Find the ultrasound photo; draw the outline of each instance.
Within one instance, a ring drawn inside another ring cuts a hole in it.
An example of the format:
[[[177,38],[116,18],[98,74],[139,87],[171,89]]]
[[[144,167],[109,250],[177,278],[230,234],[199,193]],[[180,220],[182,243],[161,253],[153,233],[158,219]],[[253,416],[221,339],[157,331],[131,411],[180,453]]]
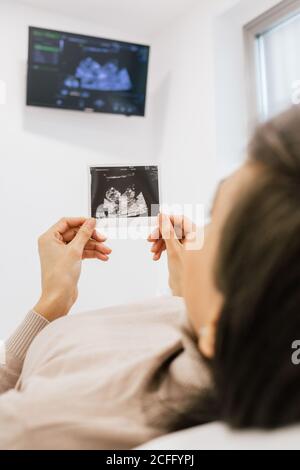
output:
[[[116,218],[153,217],[158,215],[159,211],[159,191],[158,166],[121,166],[119,167],[90,167],[91,179],[91,215],[97,219]]]

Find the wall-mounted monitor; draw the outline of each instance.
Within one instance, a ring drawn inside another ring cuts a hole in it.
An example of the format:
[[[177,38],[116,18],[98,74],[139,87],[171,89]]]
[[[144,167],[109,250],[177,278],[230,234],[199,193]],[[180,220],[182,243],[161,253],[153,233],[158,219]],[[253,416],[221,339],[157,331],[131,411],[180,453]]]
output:
[[[27,105],[64,109],[141,116],[145,116],[145,109],[149,55],[150,50],[148,46],[52,30],[29,27],[29,41],[27,87]]]

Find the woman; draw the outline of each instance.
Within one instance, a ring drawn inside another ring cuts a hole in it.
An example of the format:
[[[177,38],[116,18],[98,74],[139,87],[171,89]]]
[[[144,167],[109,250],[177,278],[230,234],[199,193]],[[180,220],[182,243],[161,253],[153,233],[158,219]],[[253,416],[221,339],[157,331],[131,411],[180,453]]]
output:
[[[150,237],[154,259],[159,260],[163,251],[167,250],[171,288],[175,297],[71,317],[65,317],[76,299],[82,258],[98,258],[106,262],[111,251],[103,244],[104,238],[96,234],[94,220],[74,219],[61,221],[41,237],[39,245],[42,271],[42,293],[40,299],[18,330],[6,344],[7,360],[0,370],[0,448],[66,448],[79,449],[130,448],[168,431],[219,418],[237,427],[273,427],[291,423],[299,420],[298,396],[300,389],[300,374],[291,361],[291,345],[300,335],[300,235],[300,136],[300,109],[293,109],[259,128],[250,146],[248,161],[219,187],[212,210],[212,222],[205,230],[205,242],[202,250],[190,249],[198,230],[181,219],[160,216],[159,230]],[[181,296],[187,308],[187,318]]]

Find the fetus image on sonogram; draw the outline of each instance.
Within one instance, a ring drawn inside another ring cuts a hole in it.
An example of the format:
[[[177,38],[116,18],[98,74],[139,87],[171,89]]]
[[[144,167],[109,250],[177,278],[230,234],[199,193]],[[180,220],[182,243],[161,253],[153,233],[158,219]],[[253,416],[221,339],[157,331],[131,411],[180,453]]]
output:
[[[131,217],[146,216],[148,215],[148,211],[145,199],[141,191],[137,196],[135,190],[134,184],[132,187],[128,187],[122,195],[116,188],[112,187],[106,192],[104,202],[98,206],[96,213],[96,218],[115,217]]]

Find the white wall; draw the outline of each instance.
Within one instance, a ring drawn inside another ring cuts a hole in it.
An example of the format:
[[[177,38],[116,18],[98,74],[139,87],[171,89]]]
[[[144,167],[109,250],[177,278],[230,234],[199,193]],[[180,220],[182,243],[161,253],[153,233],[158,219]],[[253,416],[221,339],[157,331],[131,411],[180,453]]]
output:
[[[169,95],[168,107],[165,117],[165,129],[160,157],[165,178],[168,178],[168,185],[164,186],[166,200],[171,203],[207,203],[216,182],[215,102],[214,35],[214,18],[219,11],[233,4],[237,0],[211,0],[200,3],[175,24],[158,35],[153,43],[153,48],[157,51],[152,65],[156,72],[154,80],[164,82]]]
[[[253,130],[253,122],[250,126],[250,119],[251,112],[248,106],[248,82],[246,62],[247,58],[243,32],[244,26],[280,2],[282,0],[243,0],[218,16],[214,23],[214,29],[215,45],[214,49],[215,65],[215,92],[216,114],[216,136],[218,171],[219,175],[226,175],[238,166],[246,154],[246,145]]]
[[[126,118],[122,116],[90,115],[77,112],[25,107],[25,96],[28,24],[38,26],[147,43],[149,38],[132,34],[127,38],[114,31],[108,31],[103,27],[22,5],[16,5],[10,1],[0,0],[0,78],[7,83],[7,104],[0,106],[0,157],[1,161],[0,180],[0,203],[1,225],[0,235],[1,257],[0,272],[1,292],[0,297],[1,335],[6,335],[11,329],[37,301],[39,294],[39,266],[36,245],[36,237],[62,216],[87,215],[87,163],[129,163],[155,162],[161,144],[163,125],[161,121],[165,101],[158,85],[154,91],[150,85],[146,118]],[[157,272],[160,268],[152,262],[146,241],[114,241],[110,243],[114,250],[110,263],[88,262],[84,266],[80,289],[80,297],[74,311],[84,310],[115,303],[120,303],[155,295],[157,290]],[[159,116],[154,118],[159,109]]]
[[[199,3],[175,24],[158,35],[152,46],[158,50],[153,67],[157,72],[154,79],[168,83],[169,101],[166,117],[166,126],[160,158],[162,162],[164,173],[168,178],[169,184],[165,187],[167,200],[174,202],[198,202],[209,204],[217,181],[230,172],[244,159],[246,144],[249,136],[247,124],[247,94],[245,70],[245,52],[243,32],[243,26],[279,2],[281,0],[214,0]]]

